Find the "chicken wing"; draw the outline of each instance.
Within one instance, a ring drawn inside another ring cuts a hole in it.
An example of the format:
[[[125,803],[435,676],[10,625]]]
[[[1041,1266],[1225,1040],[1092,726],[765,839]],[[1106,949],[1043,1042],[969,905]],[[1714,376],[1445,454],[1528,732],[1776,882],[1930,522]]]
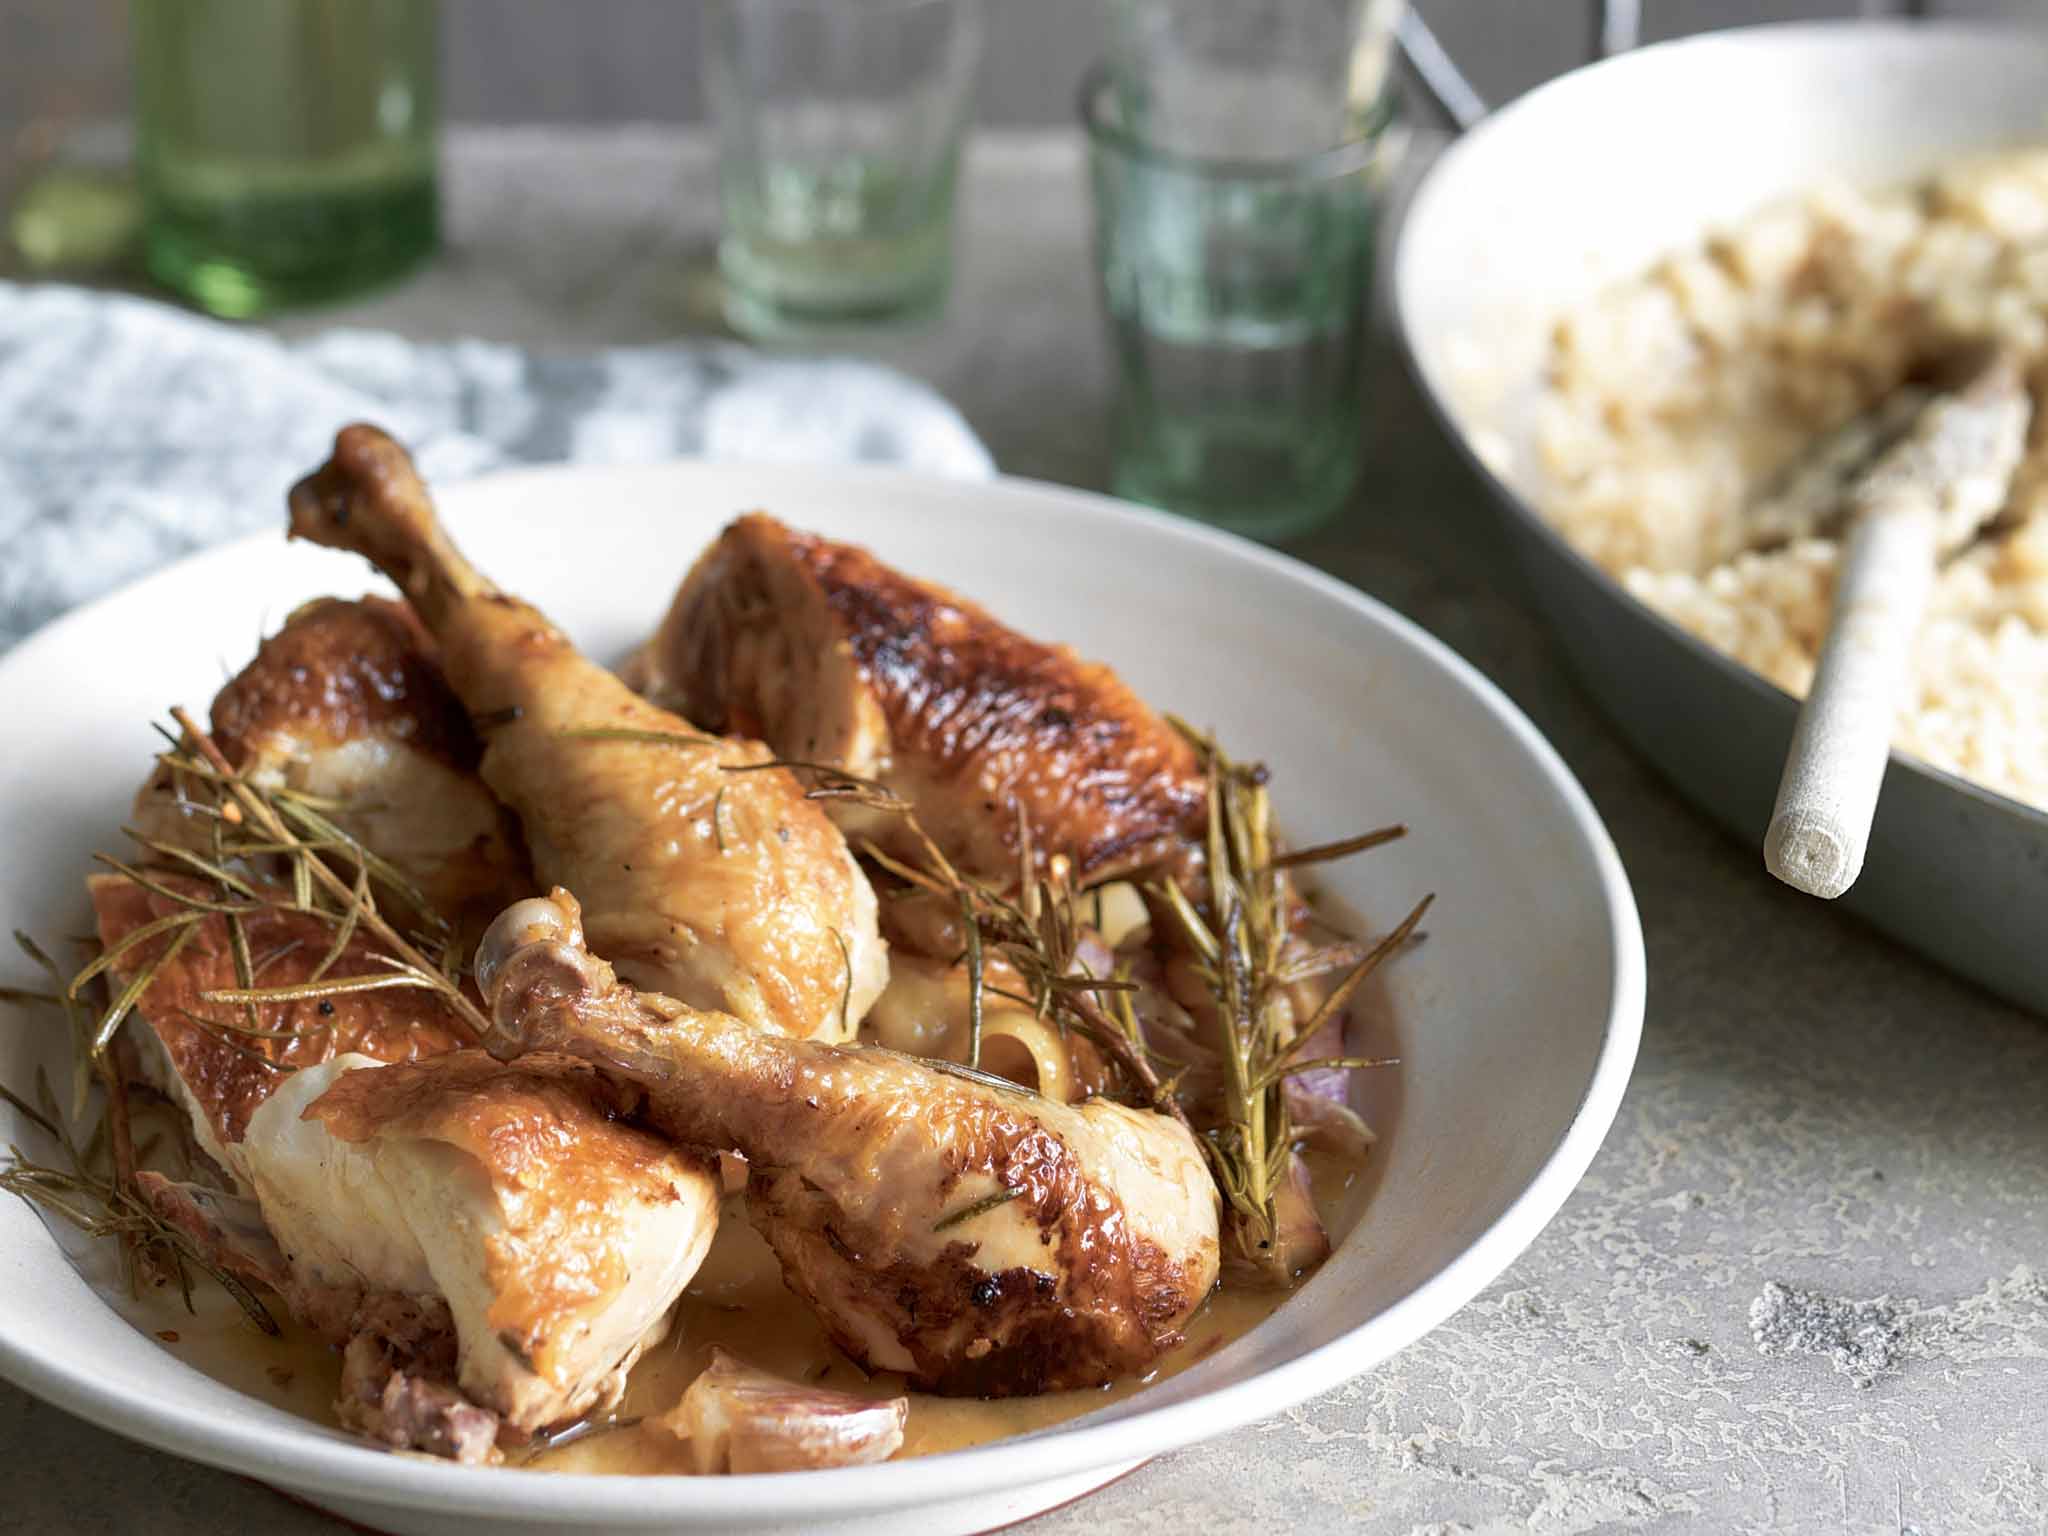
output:
[[[589,906],[589,931],[629,979],[700,1006],[725,1010],[756,1028],[807,1038],[847,1039],[886,980],[886,949],[878,934],[873,893],[833,824],[759,742],[717,739],[650,703],[583,656],[533,608],[491,586],[448,541],[406,453],[384,433],[358,424],[340,433],[330,462],[292,490],[293,535],[363,554],[393,579],[439,642],[446,674],[475,719],[488,723],[481,772],[488,785],[518,813],[539,878],[576,889]]]
[[[694,565],[658,631],[627,668],[628,680],[712,728],[759,735],[785,757],[826,762],[881,783],[912,803],[937,844],[963,872],[1000,887],[1017,882],[1020,809],[1039,862],[1064,854],[1077,883],[1092,885],[1183,851],[1205,817],[1205,779],[1193,749],[1104,666],[1016,633],[971,602],[887,567],[864,550],[799,533],[758,512],[735,521]],[[920,853],[898,818],[845,801],[832,808],[842,827],[903,858]]]
[[[438,665],[432,642],[404,604],[367,596],[359,601],[322,598],[302,606],[215,697],[211,712],[212,736],[230,762],[261,788],[287,788],[333,802],[330,819],[398,870],[437,913],[455,925],[468,947],[502,906],[536,889],[515,822],[476,774],[483,747]],[[208,824],[182,806],[168,770],[160,767],[137,798],[136,818],[145,831],[160,839],[204,850]]]
[[[562,891],[510,907],[486,934],[475,969],[493,1019],[492,1052],[510,1057],[535,1049],[570,1053],[643,1097],[634,1113],[683,1144],[739,1152],[749,1161],[749,1215],[776,1253],[789,1286],[812,1305],[841,1349],[869,1367],[904,1372],[916,1385],[943,1393],[1004,1396],[1091,1385],[1143,1370],[1171,1345],[1216,1278],[1219,1252],[1216,1193],[1193,1136],[1176,1121],[1099,1098],[1074,1107],[974,1075],[881,1051],[767,1037],[732,1019],[628,988],[586,946],[574,898]]]

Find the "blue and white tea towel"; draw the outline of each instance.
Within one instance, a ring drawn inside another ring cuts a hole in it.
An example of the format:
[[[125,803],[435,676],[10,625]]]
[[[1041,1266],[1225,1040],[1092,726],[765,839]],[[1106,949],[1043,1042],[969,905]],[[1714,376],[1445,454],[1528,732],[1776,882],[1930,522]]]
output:
[[[853,361],[771,358],[737,344],[666,345],[551,356],[484,342],[418,344],[384,332],[338,331],[298,343],[205,320],[150,301],[62,287],[0,286],[0,651],[66,609],[200,547],[280,525],[283,494],[294,479],[324,458],[337,428],[358,418],[375,420],[411,446],[429,480],[450,481],[508,465],[559,461],[646,462],[691,455],[731,460],[894,463],[969,478],[993,473],[991,458],[955,410],[924,386],[881,367]]]

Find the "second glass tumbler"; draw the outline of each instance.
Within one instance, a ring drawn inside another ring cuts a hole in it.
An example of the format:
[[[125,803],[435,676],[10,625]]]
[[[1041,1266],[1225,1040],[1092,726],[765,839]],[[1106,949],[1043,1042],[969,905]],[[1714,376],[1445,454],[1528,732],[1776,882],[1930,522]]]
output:
[[[940,308],[950,282],[954,186],[984,28],[981,0],[714,0],[703,57],[707,89],[719,139],[719,176],[724,228],[719,254],[728,320],[745,333],[760,335],[912,319]]]

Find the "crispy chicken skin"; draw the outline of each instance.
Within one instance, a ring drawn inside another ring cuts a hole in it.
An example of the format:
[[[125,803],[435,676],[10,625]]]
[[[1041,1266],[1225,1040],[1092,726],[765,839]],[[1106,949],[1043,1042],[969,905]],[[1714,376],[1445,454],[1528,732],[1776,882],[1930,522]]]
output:
[[[438,913],[476,934],[505,903],[535,890],[516,824],[476,774],[483,746],[442,672],[431,640],[405,605],[371,595],[357,601],[320,599],[299,608],[212,701],[212,735],[229,760],[260,784],[283,786],[341,802],[333,817],[353,836],[405,873]]]
[[[292,490],[292,534],[362,554],[394,580],[439,643],[445,674],[485,733],[481,776],[519,816],[538,877],[576,889],[587,904],[589,932],[629,979],[700,1006],[721,1009],[757,1028],[807,1038],[846,1039],[886,981],[886,949],[878,934],[874,895],[835,826],[758,741],[703,739],[697,727],[649,703],[581,654],[538,611],[487,583],[448,541],[404,449],[378,430],[358,424],[340,433],[330,462]],[[568,733],[593,730],[653,733],[696,741],[596,739]]]
[[[749,1162],[749,1216],[777,1254],[787,1285],[812,1306],[840,1347],[869,1368],[901,1371],[924,1390],[999,1397],[1094,1385],[1146,1369],[1172,1344],[1218,1274],[1216,1192],[1193,1137],[1175,1120],[1098,1099],[1073,1107],[879,1050],[767,1037],[728,1017],[630,989],[586,947],[574,898],[560,891],[507,909],[479,946],[476,971],[493,1019],[493,1054],[557,1051],[591,1062],[603,1077],[637,1094],[636,1117],[685,1145],[740,1152]]]
[[[200,922],[173,961],[160,967],[136,1010],[142,1029],[130,1029],[144,1080],[186,1109],[198,1147],[245,1193],[249,1187],[239,1148],[251,1116],[289,1072],[349,1052],[380,1061],[404,1061],[441,1054],[466,1043],[460,1022],[439,1000],[418,990],[378,990],[263,1005],[259,1024],[272,1038],[246,1035],[247,1015],[232,1005],[203,1001],[200,993],[239,985],[226,919],[215,914]],[[286,892],[242,919],[259,986],[280,987],[308,981],[334,938],[329,924],[288,909]],[[110,951],[147,923],[179,912],[177,904],[112,873],[87,879],[100,939]],[[112,967],[118,991],[167,951],[173,936],[165,932],[128,949]],[[370,944],[357,936],[336,960],[332,975],[362,975],[376,968]],[[204,899],[216,894],[207,882],[165,871],[150,876],[166,889]]]
[[[1200,828],[1206,803],[1203,775],[1193,749],[1106,667],[1016,633],[971,602],[889,568],[864,550],[794,531],[756,512],[732,523],[691,569],[661,626],[626,671],[630,682],[712,728],[760,736],[785,758],[827,762],[880,782],[909,801],[946,855],[971,876],[1003,886],[1016,883],[1019,807],[1040,862],[1063,853],[1080,884],[1106,880],[1175,855]],[[844,801],[832,807],[842,826],[905,858],[919,853],[897,818]]]
[[[295,611],[212,701],[211,732],[227,759],[261,787],[294,789],[332,803],[324,814],[398,870],[435,912],[455,924],[465,950],[504,904],[536,889],[515,820],[476,774],[482,745],[439,668],[432,642],[403,603],[368,596],[358,601],[319,598]],[[169,770],[159,764],[135,798],[134,824],[159,841],[207,852],[210,823],[183,804]]]

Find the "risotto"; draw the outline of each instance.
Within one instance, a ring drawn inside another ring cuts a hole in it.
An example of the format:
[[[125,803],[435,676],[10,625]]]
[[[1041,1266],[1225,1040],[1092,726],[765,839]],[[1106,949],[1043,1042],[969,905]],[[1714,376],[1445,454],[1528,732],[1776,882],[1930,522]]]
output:
[[[1918,187],[1874,192],[1827,186],[1797,205],[1773,208],[1605,294],[1555,327],[1531,442],[1537,504],[1570,540],[1644,602],[1796,696],[1807,690],[1825,628],[1842,530],[1825,526],[1787,536],[1761,509],[1776,481],[1823,436],[1969,346],[1995,340],[2022,358],[2036,406],[2028,447],[2001,515],[1986,533],[1944,565],[1917,650],[1915,683],[1901,707],[1894,740],[1906,752],[2018,799],[2048,808],[2048,243],[2048,149],[1960,163]]]

